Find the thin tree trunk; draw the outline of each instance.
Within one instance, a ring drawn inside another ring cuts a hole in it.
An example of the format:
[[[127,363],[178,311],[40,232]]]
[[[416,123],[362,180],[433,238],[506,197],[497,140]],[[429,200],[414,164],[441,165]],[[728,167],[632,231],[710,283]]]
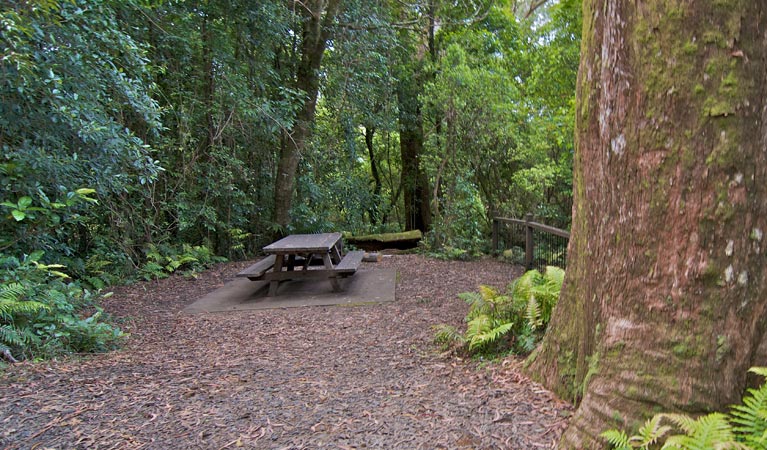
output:
[[[209,17],[207,13],[203,13],[201,32],[203,67],[205,76],[204,89],[205,112],[206,122],[206,137],[202,160],[209,161],[210,152],[215,144],[216,128],[214,117],[215,99],[215,76],[213,60],[213,33],[209,26],[211,26]]]
[[[420,164],[420,158],[423,153],[423,127],[420,103],[418,96],[422,89],[418,79],[420,75],[417,70],[410,79],[401,79],[399,83],[398,96],[400,111],[400,150],[402,167],[401,180],[405,218],[405,230],[412,230],[416,229],[426,232],[431,227],[431,214],[429,206],[429,200],[428,180]]]
[[[695,413],[721,409],[740,400],[749,367],[767,363],[758,349],[764,338],[767,303],[767,243],[763,235],[767,229],[767,7],[764,2],[686,2],[610,0],[585,0],[583,50],[577,93],[573,220],[565,285],[541,348],[531,358],[530,372],[562,396],[582,401],[560,443],[561,448],[604,448],[598,433],[613,427],[632,428],[655,410]]]
[[[381,177],[379,172],[377,159],[374,150],[374,139],[376,128],[373,126],[365,127],[364,135],[370,161],[371,171],[371,176],[373,177],[374,185],[373,193],[374,197],[374,201],[369,210],[370,220],[372,225],[376,225],[380,219],[379,212],[380,195],[382,191],[382,184]]]
[[[297,11],[304,16],[301,45],[301,60],[298,66],[296,77],[296,88],[305,93],[305,100],[297,115],[295,124],[289,135],[286,145],[281,147],[275,184],[275,205],[274,220],[284,230],[289,224],[297,169],[303,152],[310,138],[315,116],[321,64],[326,45],[331,36],[331,27],[340,7],[341,0],[315,0],[304,2]]]

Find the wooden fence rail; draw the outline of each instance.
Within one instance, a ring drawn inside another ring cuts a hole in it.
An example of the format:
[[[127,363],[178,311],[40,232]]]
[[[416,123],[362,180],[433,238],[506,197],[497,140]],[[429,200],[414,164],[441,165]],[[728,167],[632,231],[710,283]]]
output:
[[[533,221],[533,215],[528,213],[524,220],[498,217],[493,219],[492,232],[492,249],[497,254],[509,250],[513,256],[515,248],[524,248],[524,261],[516,261],[524,264],[527,269],[536,268],[540,270],[547,265],[556,265],[564,268],[566,264],[566,251],[570,233],[567,231]]]

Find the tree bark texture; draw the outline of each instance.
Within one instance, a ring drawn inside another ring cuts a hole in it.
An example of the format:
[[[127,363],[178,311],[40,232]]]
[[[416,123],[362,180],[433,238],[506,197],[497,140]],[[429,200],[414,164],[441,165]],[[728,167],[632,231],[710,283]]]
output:
[[[379,221],[380,217],[378,204],[378,200],[382,191],[382,182],[378,167],[377,159],[375,154],[374,139],[376,130],[375,126],[366,126],[364,132],[364,136],[370,162],[371,175],[373,179],[374,186],[373,191],[373,198],[375,199],[375,203],[371,204],[369,208],[369,215],[371,224],[376,225]]]
[[[417,96],[423,91],[420,69],[415,69],[410,77],[404,77],[399,80],[398,93],[400,136],[400,150],[402,167],[401,172],[401,180],[405,217],[405,231],[418,230],[426,233],[431,227],[431,215],[428,179],[420,163],[420,158],[423,153],[424,136],[423,131],[423,121],[420,101]]]
[[[296,12],[303,17],[301,47],[301,57],[296,74],[295,87],[305,93],[305,100],[297,115],[295,123],[281,148],[275,183],[275,207],[274,220],[284,230],[290,223],[290,214],[295,186],[295,178],[301,155],[310,139],[315,116],[320,77],[319,72],[327,42],[331,37],[332,25],[338,13],[341,0],[311,0],[301,3]]]
[[[763,343],[767,302],[767,93],[767,7],[763,1],[727,0],[696,2],[682,0],[585,0],[582,54],[577,94],[573,221],[565,286],[541,347],[529,360],[531,374],[561,395],[581,402],[560,444],[560,448],[603,448],[599,433],[613,427],[633,429],[656,411],[680,411],[693,414],[723,409],[741,400],[748,367],[767,364]]]

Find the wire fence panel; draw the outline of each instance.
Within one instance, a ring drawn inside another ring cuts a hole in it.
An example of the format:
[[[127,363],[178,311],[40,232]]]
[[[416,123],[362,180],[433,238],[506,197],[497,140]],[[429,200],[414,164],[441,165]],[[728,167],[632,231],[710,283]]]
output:
[[[548,232],[539,230],[534,228],[533,233],[534,248],[533,267],[541,272],[544,272],[546,266],[552,265],[562,268],[566,268],[566,259],[567,247],[569,239],[564,237],[552,234]]]
[[[504,258],[514,264],[525,265],[526,235],[526,225],[513,222],[500,222],[498,225],[498,239],[494,251],[503,254]]]
[[[493,223],[493,252],[504,254],[504,258],[513,263],[523,265],[529,269],[536,269],[542,272],[548,264],[563,268],[566,268],[566,257],[569,238],[569,232],[532,221],[532,215],[528,214],[524,220],[503,218],[494,218]]]

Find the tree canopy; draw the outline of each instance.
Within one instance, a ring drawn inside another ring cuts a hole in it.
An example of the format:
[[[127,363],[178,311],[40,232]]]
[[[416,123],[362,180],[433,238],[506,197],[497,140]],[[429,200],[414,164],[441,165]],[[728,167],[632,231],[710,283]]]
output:
[[[0,250],[4,267],[12,271],[56,265],[65,280],[87,290],[128,278],[162,276],[201,259],[250,257],[278,235],[293,232],[348,231],[359,234],[421,228],[429,249],[457,248],[468,254],[489,251],[490,221],[494,215],[520,216],[531,211],[551,224],[568,227],[571,199],[572,124],[580,28],[580,2],[487,0],[450,3],[442,0],[386,1],[227,1],[183,2],[160,0],[38,0],[4,3],[0,10],[0,147],[0,213]],[[1,281],[12,284],[24,276],[16,274]]]
[[[569,218],[572,111],[579,42],[580,16],[577,2],[469,2],[460,6],[434,0],[410,3],[344,2],[318,25],[316,37],[307,30],[309,2],[189,2],[84,0],[68,1],[42,0],[6,4],[2,10],[2,120],[0,124],[2,200],[14,204],[27,197],[38,208],[80,188],[94,188],[98,203],[76,208],[67,226],[45,228],[33,213],[22,220],[12,219],[10,206],[2,226],[3,251],[20,255],[43,249],[50,259],[70,258],[80,272],[83,260],[96,255],[129,270],[145,261],[148,244],[204,245],[228,257],[249,255],[279,232],[339,229],[357,232],[401,229],[407,226],[403,171],[408,170],[400,151],[403,122],[417,118],[420,143],[416,154],[424,200],[430,207],[434,246],[453,245],[479,251],[492,214],[521,215],[530,211],[566,227]],[[294,174],[279,167],[288,147],[296,154]],[[295,177],[287,193],[274,197],[281,177]],[[308,39],[321,40],[324,48],[310,48]],[[316,102],[316,113],[306,110],[307,102]],[[319,50],[312,63],[308,52]]]

